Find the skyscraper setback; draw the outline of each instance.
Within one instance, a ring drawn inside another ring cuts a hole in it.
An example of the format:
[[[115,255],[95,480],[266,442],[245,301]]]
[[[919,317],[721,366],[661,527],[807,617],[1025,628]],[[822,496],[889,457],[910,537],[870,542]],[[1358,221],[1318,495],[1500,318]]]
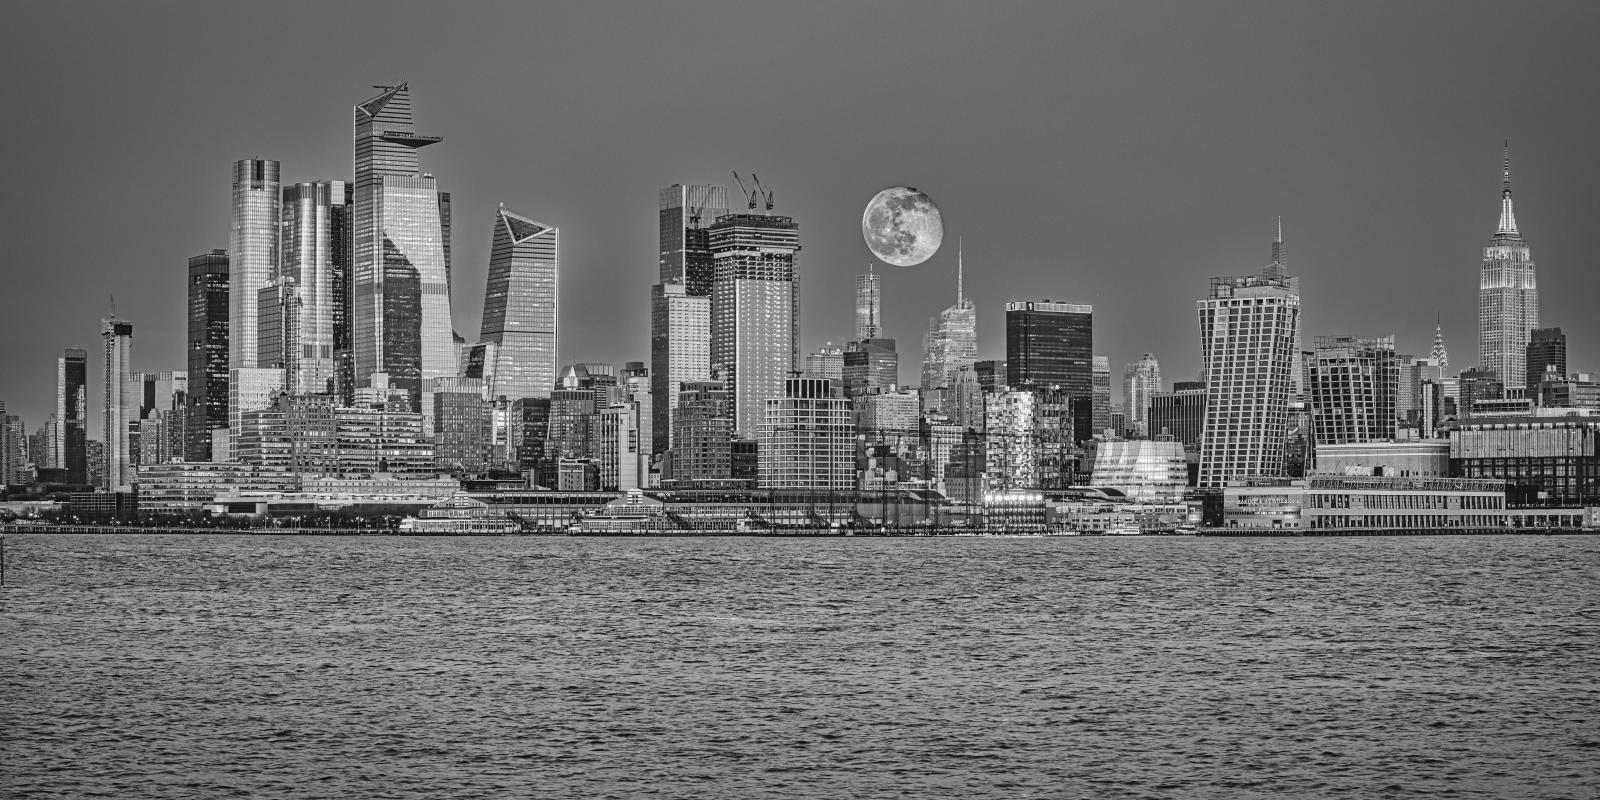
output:
[[[709,347],[710,299],[714,277],[714,261],[710,246],[710,226],[728,213],[728,193],[726,187],[708,184],[674,184],[659,191],[659,283],[652,288],[650,382],[651,386],[652,454],[666,452],[677,429],[672,422],[677,412],[677,399],[681,384],[709,380]]]
[[[278,161],[251,158],[236,161],[233,170],[232,208],[229,245],[230,266],[228,359],[230,368],[255,368],[259,362],[259,293],[274,277],[279,263],[280,223],[280,166]]]
[[[511,212],[501,205],[494,218],[480,341],[493,345],[484,377],[488,397],[515,400],[532,397],[548,398],[557,380],[559,332],[559,229]]]
[[[441,199],[434,177],[421,172],[417,149],[441,141],[441,137],[415,133],[408,85],[401,83],[354,107],[355,155],[353,261],[350,292],[351,336],[354,381],[357,387],[372,387],[374,374],[385,374],[390,385],[407,392],[413,407],[425,415],[424,430],[430,429],[432,404],[427,382],[458,372],[452,330]]]
[[[1539,327],[1539,303],[1535,269],[1528,246],[1518,229],[1513,209],[1510,170],[1509,147],[1507,143],[1504,163],[1501,211],[1496,232],[1485,249],[1480,276],[1479,315],[1480,367],[1496,372],[1506,386],[1524,386],[1527,382],[1525,357],[1531,331]]]

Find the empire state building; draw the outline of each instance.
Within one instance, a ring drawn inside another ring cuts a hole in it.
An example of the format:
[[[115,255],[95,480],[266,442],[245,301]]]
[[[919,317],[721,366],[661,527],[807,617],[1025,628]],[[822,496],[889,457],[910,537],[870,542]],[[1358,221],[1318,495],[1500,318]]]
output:
[[[1507,145],[1503,176],[1502,207],[1497,231],[1484,249],[1480,283],[1479,310],[1481,367],[1495,371],[1506,386],[1523,386],[1526,381],[1526,350],[1532,330],[1539,327],[1539,308],[1535,269],[1528,245],[1518,230],[1514,214],[1510,178],[1509,148]]]

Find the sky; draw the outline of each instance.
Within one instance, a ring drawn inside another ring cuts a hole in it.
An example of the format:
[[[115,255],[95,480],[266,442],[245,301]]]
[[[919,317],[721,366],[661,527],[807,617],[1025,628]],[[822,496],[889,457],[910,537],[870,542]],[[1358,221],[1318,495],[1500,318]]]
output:
[[[0,39],[0,154],[7,178],[1,185],[0,399],[34,431],[54,408],[54,360],[66,346],[90,350],[90,438],[100,438],[100,320],[110,310],[135,323],[134,370],[185,369],[185,260],[228,243],[231,162],[251,156],[281,160],[285,182],[352,177],[352,106],[376,93],[370,86],[409,81],[420,132],[444,136],[420,156],[454,201],[453,320],[469,341],[478,334],[493,212],[497,205],[561,228],[561,362],[648,360],[648,292],[657,275],[657,193],[672,182],[732,184],[731,171],[756,172],[802,229],[802,348],[851,339],[854,277],[872,260],[859,232],[862,207],[882,187],[908,184],[929,193],[944,213],[946,247],[920,267],[882,267],[885,330],[900,341],[903,380],[915,384],[928,317],[954,300],[955,237],[965,239],[967,287],[978,308],[980,358],[1004,358],[1003,303],[1046,298],[1095,306],[1095,352],[1110,357],[1118,396],[1122,366],[1148,352],[1160,359],[1165,382],[1194,379],[1200,361],[1195,305],[1211,276],[1256,273],[1268,260],[1277,217],[1282,215],[1291,273],[1302,276],[1303,334],[1396,335],[1400,352],[1426,354],[1439,318],[1455,368],[1477,363],[1476,289],[1482,249],[1498,222],[1502,140],[1511,140],[1517,220],[1537,263],[1543,322],[1567,331],[1570,370],[1600,371],[1600,157],[1600,3],[991,2],[621,3],[81,3],[12,3]]]

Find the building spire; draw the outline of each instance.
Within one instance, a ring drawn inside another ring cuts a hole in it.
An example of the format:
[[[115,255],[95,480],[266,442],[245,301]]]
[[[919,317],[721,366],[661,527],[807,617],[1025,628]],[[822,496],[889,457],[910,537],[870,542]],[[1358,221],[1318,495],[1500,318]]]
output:
[[[1438,367],[1448,367],[1448,355],[1442,333],[1442,317],[1436,311],[1436,332],[1430,355],[1430,359],[1434,361]]]
[[[1509,150],[1509,140],[1505,140],[1504,149],[1503,187],[1502,194],[1502,210],[1497,231],[1497,235],[1519,236],[1513,209],[1511,183],[1511,172]]]
[[[963,242],[962,237],[958,237],[958,262],[957,285],[957,307],[961,306],[965,303],[964,288]]]

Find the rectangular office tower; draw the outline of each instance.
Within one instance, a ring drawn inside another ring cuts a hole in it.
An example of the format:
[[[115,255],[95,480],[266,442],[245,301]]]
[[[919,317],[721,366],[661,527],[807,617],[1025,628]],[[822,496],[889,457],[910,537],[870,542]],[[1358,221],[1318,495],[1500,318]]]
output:
[[[1039,390],[1057,388],[1074,397],[1093,397],[1093,346],[1092,333],[1093,305],[1073,304],[1044,300],[1006,303],[1006,345],[1005,382],[1013,389]]]
[[[103,488],[113,491],[131,484],[134,473],[131,460],[128,419],[125,415],[128,404],[123,396],[131,370],[133,326],[131,322],[113,317],[102,320],[103,366],[102,439],[106,449],[106,467]]]
[[[1196,301],[1206,384],[1205,422],[1202,433],[1199,488],[1223,488],[1230,479],[1254,476],[1281,476],[1284,470],[1289,398],[1300,303],[1287,278],[1258,276],[1212,278],[1208,298]]]
[[[87,353],[82,349],[68,348],[57,361],[57,391],[55,416],[57,423],[52,444],[54,465],[65,471],[65,481],[70,484],[85,484],[87,480],[86,453],[87,411],[86,399]]]
[[[1501,214],[1496,232],[1484,249],[1480,277],[1479,310],[1481,367],[1496,373],[1507,386],[1523,386],[1527,385],[1526,352],[1532,330],[1539,328],[1539,304],[1535,267],[1528,244],[1518,230],[1513,208],[1508,147],[1504,165]]]
[[[354,107],[354,223],[350,307],[353,377],[357,388],[372,387],[374,374],[385,374],[390,385],[405,392],[416,410],[431,418],[430,380],[458,374],[451,318],[442,200],[434,177],[421,171],[417,150],[443,138],[415,133],[408,86],[401,83]],[[423,430],[431,430],[431,419],[425,419]]]
[[[346,181],[301,182],[282,190],[282,220],[280,280],[288,281],[298,306],[294,328],[285,338],[294,343],[295,353],[284,353],[294,370],[285,379],[290,393],[328,394],[335,387],[335,353],[340,337],[335,333],[345,320],[345,280],[350,268],[353,186]]]
[[[493,228],[480,340],[492,346],[485,349],[483,376],[488,399],[503,397],[512,402],[529,397],[548,398],[558,378],[559,310],[559,229],[510,212],[502,204],[496,212]]]
[[[1566,337],[1560,327],[1534,329],[1530,335],[1530,341],[1526,349],[1527,397],[1539,398],[1541,383],[1546,380],[1563,381],[1567,378]]]
[[[1399,367],[1393,336],[1375,337],[1319,336],[1314,339],[1315,355],[1311,367],[1310,397],[1314,446],[1393,440],[1398,420]]]
[[[204,462],[223,459],[226,454],[211,452],[212,430],[228,427],[228,413],[230,260],[226,250],[213,250],[209,253],[193,256],[188,260],[187,323],[189,392],[187,398],[185,438],[185,457],[187,461]]]
[[[689,296],[710,296],[714,277],[714,266],[709,241],[709,227],[729,212],[727,189],[722,186],[706,184],[674,184],[660,191],[659,241],[660,245],[659,279],[662,284],[680,280]]]
[[[730,214],[718,219],[709,232],[715,268],[712,294],[711,361],[714,369],[720,366],[733,398],[736,435],[740,438],[754,438],[762,421],[767,399],[783,397],[785,380],[799,368],[798,336],[799,330],[796,255],[800,248],[799,226],[791,217],[753,214]]]
[[[229,251],[230,262],[228,361],[230,368],[253,368],[259,365],[259,292],[275,278],[279,260],[281,206],[280,193],[280,165],[276,160],[242,159],[234,163]]]
[[[685,384],[700,384],[710,380],[710,338],[711,300],[709,296],[689,295],[684,281],[673,279],[652,287],[651,304],[651,361],[650,376],[652,407],[652,455],[676,448],[676,418],[679,412],[680,395]]]
[[[764,415],[759,426],[758,483],[761,488],[833,491],[854,489],[856,485],[854,451],[855,431],[850,401],[836,396],[828,380],[794,378],[783,380],[781,394],[764,400]]]

